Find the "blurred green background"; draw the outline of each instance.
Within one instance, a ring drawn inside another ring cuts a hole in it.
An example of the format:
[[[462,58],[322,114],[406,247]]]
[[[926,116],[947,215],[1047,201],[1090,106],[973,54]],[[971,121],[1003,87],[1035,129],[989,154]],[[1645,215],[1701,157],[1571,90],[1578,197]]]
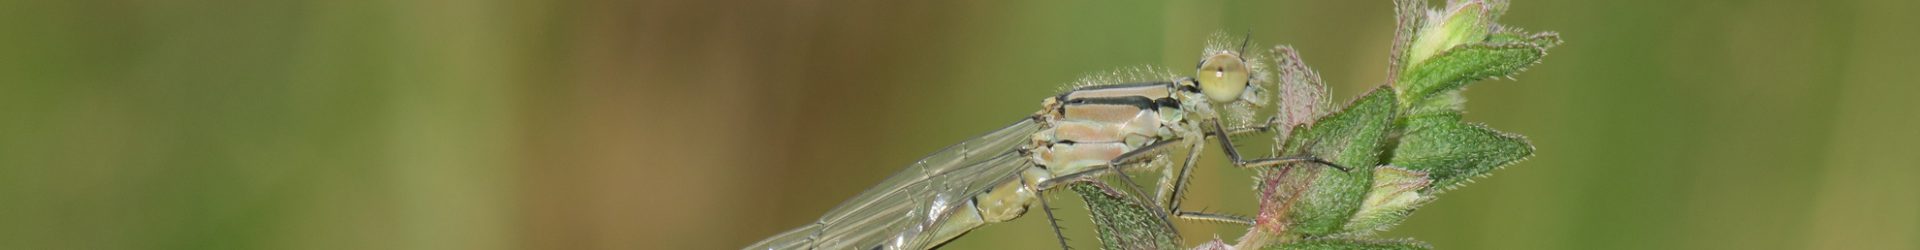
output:
[[[1045,98],[1081,75],[1140,65],[1192,66],[1209,32],[1249,33],[1258,44],[1294,44],[1333,87],[1337,103],[1383,81],[1393,19],[1390,1],[786,1],[436,1],[406,0],[255,1],[0,1],[0,249],[730,249],[809,221],[923,154],[1029,114]],[[1561,32],[1568,42],[1516,81],[1484,82],[1469,92],[1469,119],[1532,138],[1537,156],[1444,196],[1386,235],[1421,239],[1446,249],[1920,249],[1920,83],[1912,79],[1920,65],[1920,2],[1909,0],[1809,1],[1522,1],[1502,21],[1517,27]],[[1226,167],[1210,153],[1189,204],[1230,212],[1252,212],[1249,174]],[[988,226],[948,246],[952,249],[1051,248],[1052,236],[1037,212],[1013,223]],[[1233,225],[1184,224],[1188,242],[1239,236]],[[1092,247],[1094,239],[1082,208],[1067,208],[1069,232],[1077,244]],[[1055,203],[1075,207],[1079,199],[1063,194]]]

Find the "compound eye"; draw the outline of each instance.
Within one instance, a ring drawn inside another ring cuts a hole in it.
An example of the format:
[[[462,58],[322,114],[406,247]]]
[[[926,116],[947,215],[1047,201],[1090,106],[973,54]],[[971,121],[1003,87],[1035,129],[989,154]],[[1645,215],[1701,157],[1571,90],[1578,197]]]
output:
[[[1211,101],[1221,103],[1230,102],[1238,99],[1249,83],[1250,77],[1249,69],[1241,57],[1234,53],[1223,51],[1204,58],[1197,71],[1195,79],[1198,83],[1202,93]]]

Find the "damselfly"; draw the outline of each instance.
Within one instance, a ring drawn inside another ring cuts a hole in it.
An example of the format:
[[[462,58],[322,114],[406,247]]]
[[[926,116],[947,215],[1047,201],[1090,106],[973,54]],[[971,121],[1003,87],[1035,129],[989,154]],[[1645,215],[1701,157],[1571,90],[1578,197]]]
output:
[[[1314,157],[1279,157],[1247,160],[1240,157],[1229,136],[1267,130],[1274,121],[1254,122],[1255,109],[1265,105],[1272,79],[1264,65],[1265,55],[1247,55],[1243,39],[1235,50],[1231,40],[1215,38],[1202,55],[1194,77],[1179,77],[1164,73],[1130,76],[1140,82],[1122,83],[1113,77],[1084,79],[1079,87],[1042,100],[1043,110],[1010,125],[948,147],[927,156],[852,199],[842,203],[815,222],[756,243],[748,249],[929,249],[986,224],[1008,221],[1021,216],[1033,202],[1048,206],[1041,194],[1075,181],[1088,181],[1113,173],[1138,197],[1143,194],[1125,171],[1162,170],[1153,202],[1140,201],[1161,212],[1161,220],[1175,218],[1252,224],[1247,218],[1180,211],[1180,195],[1208,137],[1216,137],[1234,165],[1245,168],[1307,161],[1340,168]],[[1178,148],[1189,148],[1183,161],[1174,165],[1169,154]]]

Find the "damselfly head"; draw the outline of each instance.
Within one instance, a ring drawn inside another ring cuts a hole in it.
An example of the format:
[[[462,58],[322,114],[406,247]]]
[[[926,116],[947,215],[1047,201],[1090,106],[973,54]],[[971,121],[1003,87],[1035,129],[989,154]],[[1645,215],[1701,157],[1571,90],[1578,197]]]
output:
[[[1241,99],[1242,92],[1246,90],[1251,80],[1251,70],[1245,60],[1237,51],[1220,50],[1208,54],[1203,57],[1199,64],[1195,77],[1201,91],[1210,100],[1217,103],[1226,103]]]

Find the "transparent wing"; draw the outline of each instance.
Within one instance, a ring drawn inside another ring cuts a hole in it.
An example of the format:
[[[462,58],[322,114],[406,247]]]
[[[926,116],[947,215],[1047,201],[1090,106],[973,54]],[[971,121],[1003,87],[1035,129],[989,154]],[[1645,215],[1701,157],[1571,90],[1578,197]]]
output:
[[[948,147],[924,157],[859,195],[840,204],[815,223],[792,230],[762,241],[747,248],[756,249],[923,249],[939,244],[925,234],[939,227],[954,210],[968,202],[970,198],[1004,182],[1013,181],[1018,173],[1033,165],[1016,150],[1029,141],[1040,126],[1029,118]]]
[[[814,244],[820,249],[890,249],[911,250],[926,249],[940,243],[934,241],[944,239],[951,235],[937,235],[933,232],[949,221],[950,216],[962,209],[973,209],[965,206],[971,198],[1001,183],[1013,180],[1018,171],[1032,165],[1027,159],[1014,152],[1009,152],[991,160],[932,175],[922,181],[907,183],[897,187],[889,186],[891,191],[868,200],[851,200],[863,204],[855,207],[844,205],[828,216],[837,216],[838,220],[826,221],[819,225],[821,233]]]
[[[819,232],[819,224],[809,224],[798,228],[790,230],[763,240],[753,245],[745,249],[806,249],[811,247],[816,232]]]

